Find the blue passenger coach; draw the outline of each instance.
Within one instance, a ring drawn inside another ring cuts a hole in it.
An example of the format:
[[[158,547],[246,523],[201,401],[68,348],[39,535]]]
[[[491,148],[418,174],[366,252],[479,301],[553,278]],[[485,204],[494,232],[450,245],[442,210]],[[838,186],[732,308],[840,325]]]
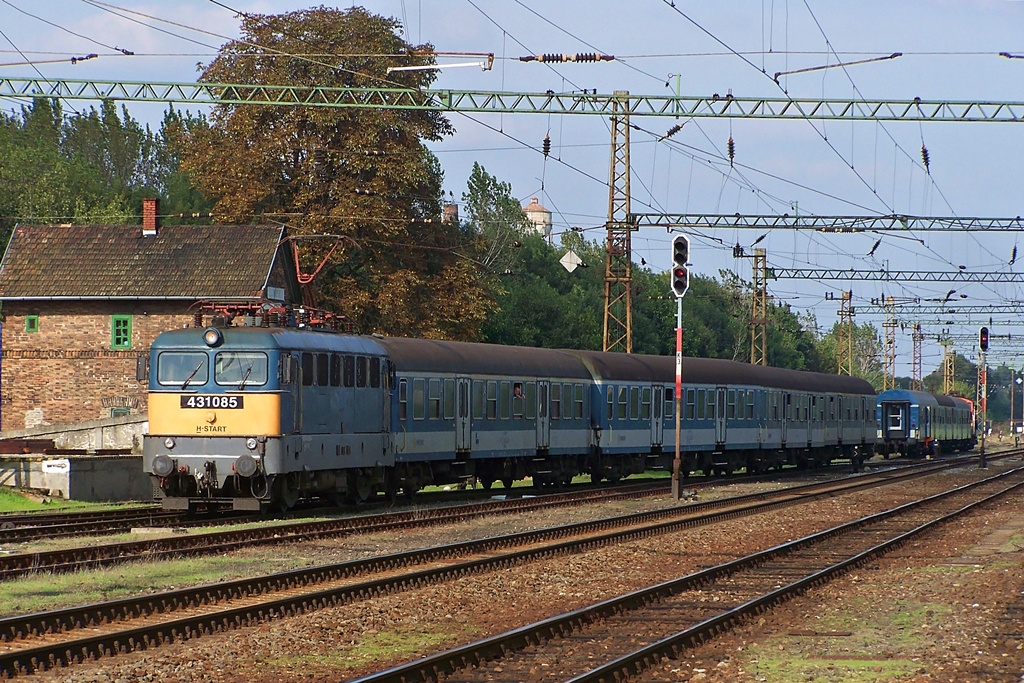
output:
[[[940,452],[967,451],[976,445],[975,413],[973,402],[963,398],[903,389],[890,389],[878,394],[876,401],[876,418],[878,425],[876,451],[887,458],[891,455],[930,456]]]

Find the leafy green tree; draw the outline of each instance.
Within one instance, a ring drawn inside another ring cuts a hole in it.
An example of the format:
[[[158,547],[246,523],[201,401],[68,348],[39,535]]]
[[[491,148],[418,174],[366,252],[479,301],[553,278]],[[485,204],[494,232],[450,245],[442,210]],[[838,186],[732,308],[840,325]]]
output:
[[[269,214],[280,214],[296,235],[318,237],[298,242],[307,273],[323,261],[336,241],[340,243],[323,270],[317,288],[329,306],[347,315],[361,331],[440,338],[476,339],[491,302],[478,263],[470,257],[474,245],[458,225],[440,222],[442,169],[423,141],[437,141],[454,131],[440,112],[393,109],[223,105],[213,111],[208,128],[191,130],[184,138],[182,166],[203,194],[213,200],[218,221],[245,222]],[[410,45],[400,38],[398,21],[374,15],[359,7],[343,10],[321,7],[278,15],[244,15],[239,40],[228,42],[200,76],[201,81],[286,85],[427,88],[437,75],[431,70],[388,72],[388,67],[431,64],[433,51],[431,45]],[[332,55],[329,59],[302,55]]]

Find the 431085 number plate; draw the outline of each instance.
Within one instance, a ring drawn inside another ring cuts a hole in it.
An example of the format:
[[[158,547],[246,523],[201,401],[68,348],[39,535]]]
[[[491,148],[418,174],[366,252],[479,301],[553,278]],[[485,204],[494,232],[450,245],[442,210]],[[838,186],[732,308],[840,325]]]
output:
[[[212,395],[182,395],[180,398],[180,407],[186,409],[243,409],[243,396]]]

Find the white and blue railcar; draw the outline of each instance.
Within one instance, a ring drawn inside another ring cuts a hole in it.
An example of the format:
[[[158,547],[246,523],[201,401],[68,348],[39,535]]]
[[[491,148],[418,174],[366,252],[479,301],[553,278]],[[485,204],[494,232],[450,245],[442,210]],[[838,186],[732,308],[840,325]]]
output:
[[[891,389],[879,393],[876,399],[876,420],[878,425],[876,451],[887,458],[891,455],[928,456],[942,452],[967,451],[977,444],[974,403],[964,398],[904,389]]]

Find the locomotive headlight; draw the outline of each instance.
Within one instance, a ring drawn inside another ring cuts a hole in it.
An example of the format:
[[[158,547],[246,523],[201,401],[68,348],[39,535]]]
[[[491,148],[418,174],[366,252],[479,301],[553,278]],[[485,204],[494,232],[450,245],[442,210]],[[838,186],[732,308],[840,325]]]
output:
[[[169,475],[174,471],[175,463],[168,455],[159,455],[154,458],[152,466],[153,473],[159,476],[164,477]]]
[[[255,438],[249,437],[246,442],[246,447],[250,450],[256,450],[258,444]]]
[[[166,448],[170,450],[174,448],[176,444],[175,440],[173,438],[169,437],[165,439],[164,444]]]
[[[211,347],[219,346],[223,340],[223,336],[220,330],[215,328],[207,328],[203,334],[203,339],[206,344]]]

